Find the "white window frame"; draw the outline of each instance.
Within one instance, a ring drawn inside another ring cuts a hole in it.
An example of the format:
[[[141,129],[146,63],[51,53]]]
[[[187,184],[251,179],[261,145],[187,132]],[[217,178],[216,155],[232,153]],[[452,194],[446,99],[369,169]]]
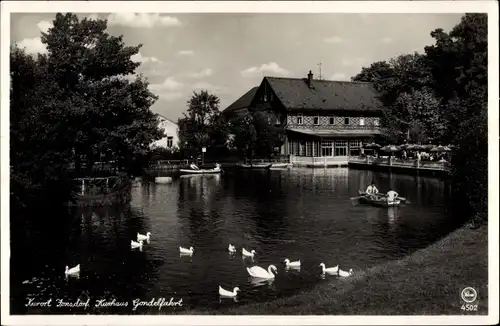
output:
[[[334,125],[335,123],[335,116],[329,116],[329,125]]]
[[[334,155],[334,150],[333,141],[322,141],[321,144],[320,148],[321,150],[321,156],[324,157],[333,157]],[[331,155],[325,156],[323,154],[323,149],[326,149],[331,150]]]
[[[374,126],[379,126],[379,119],[377,118],[375,118],[373,122]]]
[[[360,126],[364,126],[365,125],[365,121],[364,118],[360,118],[359,120],[359,124]]]
[[[168,136],[167,139],[167,147],[169,148],[173,147],[173,136]]]
[[[350,125],[350,118],[348,117],[344,117],[344,125]],[[347,124],[346,122],[347,120]]]
[[[303,115],[301,114],[297,114],[296,120],[298,125],[302,125],[303,123]]]
[[[349,155],[348,150],[349,149],[348,142],[347,140],[335,140],[334,142],[334,146],[333,155],[336,156],[341,156],[339,157],[347,156]],[[336,155],[337,150],[344,150],[345,148],[345,155]]]
[[[319,119],[320,121],[319,115],[315,116],[313,118],[313,125],[319,125]]]

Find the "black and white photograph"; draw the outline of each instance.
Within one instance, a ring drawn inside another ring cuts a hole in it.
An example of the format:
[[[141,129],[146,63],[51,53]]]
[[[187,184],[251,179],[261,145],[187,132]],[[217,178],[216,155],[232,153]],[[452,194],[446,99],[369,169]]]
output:
[[[8,1],[2,3],[2,105],[1,116],[2,325],[195,324],[225,325],[426,324],[498,324],[498,122],[498,5],[495,1],[293,2],[209,2]]]

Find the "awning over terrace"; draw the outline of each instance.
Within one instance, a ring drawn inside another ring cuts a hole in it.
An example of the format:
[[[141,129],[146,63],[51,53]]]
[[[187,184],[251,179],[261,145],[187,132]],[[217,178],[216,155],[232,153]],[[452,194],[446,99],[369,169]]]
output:
[[[322,138],[347,138],[366,137],[370,137],[375,135],[380,134],[380,131],[375,129],[345,129],[341,130],[331,129],[313,129],[299,128],[301,129],[295,128],[286,128],[287,131],[296,133],[310,136],[314,136]]]

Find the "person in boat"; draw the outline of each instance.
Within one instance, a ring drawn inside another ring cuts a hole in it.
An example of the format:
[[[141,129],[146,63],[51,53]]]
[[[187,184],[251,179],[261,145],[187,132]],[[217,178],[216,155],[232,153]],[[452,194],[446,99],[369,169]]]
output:
[[[374,199],[376,199],[379,192],[379,191],[376,187],[374,182],[372,182],[367,188],[365,192],[369,198]]]
[[[196,164],[192,163],[191,162],[190,167],[191,169],[195,170],[199,170],[199,169]]]
[[[392,190],[389,190],[387,193],[387,201],[390,202],[394,202],[397,198],[399,195],[396,191]]]

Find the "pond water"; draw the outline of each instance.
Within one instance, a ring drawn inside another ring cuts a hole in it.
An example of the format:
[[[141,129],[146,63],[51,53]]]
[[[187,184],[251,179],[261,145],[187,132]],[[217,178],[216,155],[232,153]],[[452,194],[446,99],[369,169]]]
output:
[[[327,267],[339,265],[341,269],[359,271],[399,258],[436,241],[460,225],[461,221],[450,213],[450,191],[447,182],[436,178],[400,175],[343,168],[329,169],[295,169],[279,171],[228,171],[222,175],[180,177],[167,184],[138,182],[133,185],[131,205],[125,208],[86,208],[78,211],[69,226],[54,225],[43,231],[28,228],[22,238],[13,239],[17,244],[11,271],[11,313],[82,313],[171,314],[187,308],[213,309],[272,299],[289,295],[326,281],[321,276],[320,262],[324,262]],[[349,199],[373,180],[381,192],[392,187],[409,200],[409,204],[396,208],[379,208],[360,204]],[[266,269],[271,263],[279,269],[273,282],[257,283],[247,275],[246,267],[257,265]],[[140,306],[134,310],[134,302],[157,300],[165,297],[165,303],[182,301],[182,306]],[[141,250],[131,249],[130,242],[139,233],[143,234],[152,232],[150,241]],[[219,284],[227,290],[237,286],[242,290],[236,300],[219,298],[218,291]],[[82,265],[79,277],[64,278],[65,266]],[[300,271],[286,269],[282,261],[286,258],[303,262]],[[85,302],[90,297],[89,307],[56,307],[63,301],[68,303]],[[51,307],[26,307],[27,301],[42,302],[52,298]],[[254,259],[242,258],[241,247],[257,251]],[[193,256],[180,256],[179,246],[194,247]],[[97,300],[113,301],[115,306],[95,307]],[[236,245],[237,253],[231,256],[227,249],[229,244]],[[127,302],[128,307],[116,307],[120,302]],[[326,278],[341,282],[334,275]]]

